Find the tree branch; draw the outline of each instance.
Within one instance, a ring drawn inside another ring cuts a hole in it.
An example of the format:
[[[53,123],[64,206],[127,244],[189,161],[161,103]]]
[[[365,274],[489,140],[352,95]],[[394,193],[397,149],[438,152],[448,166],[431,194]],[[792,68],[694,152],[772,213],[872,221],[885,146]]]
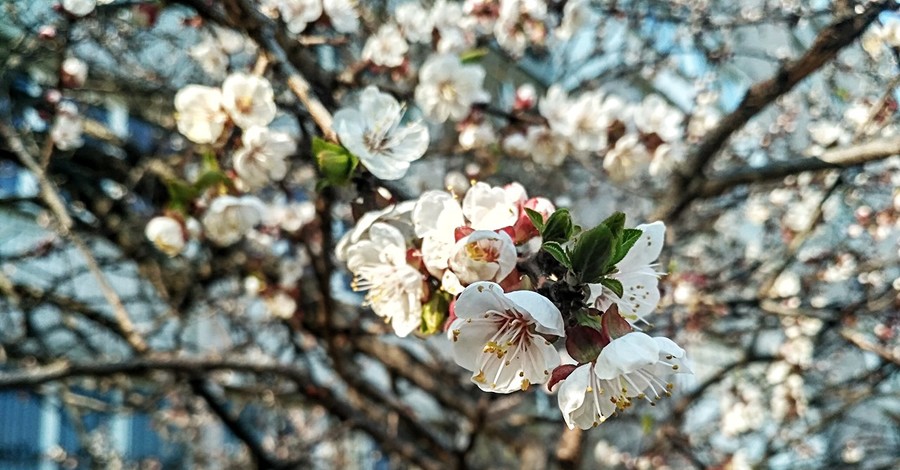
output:
[[[878,16],[882,11],[899,9],[900,5],[892,0],[884,0],[870,4],[862,13],[842,18],[829,25],[820,32],[810,48],[800,57],[781,66],[774,76],[750,87],[738,107],[707,134],[688,156],[686,163],[675,177],[665,203],[656,213],[657,218],[670,220],[676,217],[699,195],[705,181],[703,173],[708,164],[721,149],[732,135],[779,97],[788,92],[801,81],[835,58],[838,52],[858,38]]]
[[[54,216],[57,222],[57,230],[62,236],[71,240],[83,257],[86,265],[95,279],[104,297],[112,308],[115,319],[128,344],[139,354],[148,351],[148,347],[141,335],[137,332],[121,299],[101,269],[96,259],[87,244],[73,229],[75,224],[55,186],[48,178],[42,166],[38,164],[31,154],[26,148],[13,128],[3,121],[0,125],[0,133],[10,149],[39,182],[41,198]]]
[[[284,463],[279,462],[275,459],[261,446],[256,437],[229,409],[227,400],[214,391],[210,382],[203,379],[191,379],[190,385],[195,394],[202,398],[213,413],[217,416],[233,435],[244,443],[248,449],[258,469],[276,469],[287,468]]]
[[[786,176],[809,171],[820,171],[830,169],[854,167],[900,154],[900,138],[893,137],[874,140],[861,144],[828,150],[820,157],[813,157],[774,162],[761,168],[744,168],[710,177],[697,192],[696,197],[701,198],[713,197],[723,193],[737,186],[778,180]]]

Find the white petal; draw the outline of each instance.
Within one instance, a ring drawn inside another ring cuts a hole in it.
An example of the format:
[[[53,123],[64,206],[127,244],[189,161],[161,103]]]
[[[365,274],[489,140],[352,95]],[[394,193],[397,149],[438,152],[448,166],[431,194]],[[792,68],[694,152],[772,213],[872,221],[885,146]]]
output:
[[[635,227],[643,232],[640,238],[634,245],[625,257],[616,265],[623,274],[655,263],[660,256],[665,239],[665,224],[659,220],[650,224],[642,224]]]
[[[413,211],[412,218],[416,235],[422,237],[427,233],[437,229],[452,230],[464,224],[463,214],[459,204],[449,192],[433,190],[422,194],[418,200]]]
[[[644,333],[632,332],[614,340],[602,350],[596,362],[595,373],[598,378],[608,380],[613,379],[622,374],[626,374],[642,368],[650,366],[658,362],[659,358],[659,347],[653,339]]]
[[[519,311],[528,312],[537,324],[536,330],[541,333],[550,334],[561,336],[565,336],[563,319],[559,310],[551,301],[542,295],[532,291],[514,291],[504,295],[520,307]]]
[[[493,282],[475,282],[467,287],[456,301],[455,310],[457,317],[463,319],[475,319],[490,311],[502,312],[512,304],[507,301],[503,295],[503,289],[497,284]]]
[[[470,320],[461,318],[457,318],[449,327],[448,334],[453,342],[453,356],[456,363],[467,370],[477,372],[477,361],[483,353],[484,346],[497,331],[495,321],[480,318]]]
[[[568,427],[573,430],[577,424],[582,429],[588,429],[593,423],[593,418],[585,426],[585,420],[573,420],[576,411],[582,408],[585,402],[591,371],[591,364],[583,364],[572,371],[572,372],[562,383],[559,388],[558,395],[558,404]]]

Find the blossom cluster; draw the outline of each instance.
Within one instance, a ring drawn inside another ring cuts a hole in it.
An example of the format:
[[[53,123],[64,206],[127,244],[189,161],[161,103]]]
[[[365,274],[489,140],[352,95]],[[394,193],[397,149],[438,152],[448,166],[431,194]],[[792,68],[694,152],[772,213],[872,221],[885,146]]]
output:
[[[568,426],[588,429],[639,400],[654,401],[671,393],[673,373],[689,372],[683,350],[668,338],[652,337],[635,327],[655,311],[660,300],[656,265],[666,233],[661,221],[626,229],[620,212],[588,231],[573,224],[568,211],[541,197],[530,197],[521,184],[495,186],[474,181],[464,193],[432,190],[415,199],[364,214],[336,245],[336,256],[353,275],[352,288],[366,293],[364,303],[400,336],[447,334],[456,363],[471,373],[471,381],[486,392],[510,393],[543,384],[558,394],[560,409]],[[574,97],[554,84],[540,101],[533,87],[519,87],[508,124],[498,135],[485,113],[493,99],[485,88],[486,70],[477,63],[479,38],[491,34],[502,48],[516,57],[548,40],[548,28],[559,24],[556,37],[564,41],[588,19],[587,2],[568,1],[561,15],[549,12],[545,2],[526,0],[448,2],[440,0],[429,9],[412,2],[397,6],[392,20],[380,26],[358,51],[358,69],[373,72],[348,79],[360,87],[338,97],[341,103],[329,120],[314,119],[324,134],[310,143],[323,185],[339,185],[373,179],[398,181],[428,150],[433,129],[446,122],[457,123],[460,144],[467,149],[490,147],[555,167],[571,155],[586,163],[594,156],[603,156],[603,166],[614,180],[630,180],[647,167],[657,172],[689,128],[682,113],[654,94],[637,105],[595,90]],[[147,224],[146,237],[171,258],[187,252],[192,240],[204,239],[220,247],[231,246],[252,235],[274,230],[297,230],[316,216],[313,208],[285,202],[280,220],[255,192],[286,178],[297,137],[270,127],[278,114],[273,86],[265,77],[265,60],[253,74],[238,72],[225,76],[220,87],[191,84],[178,91],[174,101],[176,127],[193,145],[198,171],[169,181],[170,209]],[[264,0],[262,10],[295,36],[322,27],[352,35],[359,25],[359,5],[349,0]],[[204,70],[221,72],[228,58],[207,53],[219,47],[210,38],[190,53],[204,61]],[[266,307],[278,317],[290,318],[297,305],[289,294],[281,290],[267,296]],[[375,86],[381,73],[389,73],[399,87]],[[417,70],[411,60],[415,54],[423,59]],[[247,292],[259,290],[251,280]]]
[[[684,115],[657,95],[648,95],[640,104],[631,103],[614,94],[606,94],[598,90],[586,92],[576,97],[570,96],[559,85],[553,85],[539,102],[532,87],[523,87],[518,90],[513,108],[515,112],[526,112],[536,107],[546,124],[533,124],[523,128],[512,128],[504,133],[503,148],[510,154],[529,158],[543,166],[560,166],[568,154],[588,164],[592,158],[602,156],[603,167],[614,181],[627,181],[648,170],[654,175],[671,166],[681,153],[679,146],[684,134],[683,127]]]
[[[521,185],[492,186],[478,181],[462,197],[443,191],[427,191],[417,199],[366,214],[341,238],[335,253],[354,275],[353,288],[366,292],[365,303],[400,336],[446,332],[457,364],[471,372],[471,381],[486,392],[511,393],[539,384],[558,385],[559,406],[568,425],[584,429],[599,424],[637,399],[652,402],[670,394],[673,384],[666,378],[673,373],[689,373],[684,350],[665,337],[651,337],[632,326],[654,312],[660,299],[656,266],[666,232],[661,221],[624,230],[624,217],[616,215],[594,229],[577,233],[565,209],[557,210],[547,198],[529,197]],[[570,302],[562,301],[564,291],[575,293]],[[560,268],[570,268],[558,278]]]
[[[427,191],[420,198],[364,215],[352,230],[346,233],[337,245],[336,254],[354,275],[354,288],[367,291],[366,302],[374,312],[389,321],[398,335],[405,336],[417,330],[433,333],[444,324],[450,299],[468,286],[479,281],[495,281],[511,287],[518,286],[521,281],[516,265],[518,259],[534,250],[528,243],[538,235],[526,213],[526,208],[550,214],[553,204],[543,198],[529,198],[521,185],[513,184],[502,187],[493,187],[484,183],[476,183],[466,193],[461,204],[454,194],[442,191]],[[443,312],[429,307],[443,302]]]

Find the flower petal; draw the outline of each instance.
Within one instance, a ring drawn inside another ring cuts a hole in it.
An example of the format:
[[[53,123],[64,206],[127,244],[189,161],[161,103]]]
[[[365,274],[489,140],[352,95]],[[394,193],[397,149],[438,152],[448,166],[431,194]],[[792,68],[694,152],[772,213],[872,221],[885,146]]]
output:
[[[662,221],[657,221],[652,223],[639,225],[635,227],[643,232],[640,238],[622,260],[617,265],[621,273],[627,273],[650,265],[656,262],[660,255],[665,241],[665,225]]]
[[[490,311],[502,312],[511,304],[504,298],[502,288],[497,284],[493,282],[475,282],[468,286],[456,301],[455,312],[458,318],[463,319],[475,319]]]
[[[519,311],[525,312],[529,313],[536,323],[536,330],[541,333],[563,336],[565,335],[563,319],[559,310],[551,301],[542,295],[532,291],[515,291],[505,294],[505,296],[519,306]]]

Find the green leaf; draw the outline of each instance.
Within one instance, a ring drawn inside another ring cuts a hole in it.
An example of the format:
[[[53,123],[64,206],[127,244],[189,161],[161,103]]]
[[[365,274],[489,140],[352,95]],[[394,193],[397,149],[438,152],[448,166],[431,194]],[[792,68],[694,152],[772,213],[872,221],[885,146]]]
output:
[[[464,64],[473,63],[477,62],[484,57],[489,53],[489,48],[474,48],[476,49],[471,49],[460,54],[460,61]]]
[[[342,146],[328,142],[318,137],[314,137],[312,145],[312,149],[321,173],[328,184],[341,185],[346,183],[350,178],[359,162],[359,159]]]
[[[593,328],[599,331],[602,330],[602,318],[600,310],[590,308],[592,309],[583,309],[576,311],[574,316],[577,324],[579,325]]]
[[[624,289],[622,284],[619,280],[610,278],[603,278],[600,282],[602,285],[608,288],[616,294],[619,298],[623,298]]]
[[[171,208],[182,211],[186,209],[192,201],[198,197],[199,193],[195,188],[185,181],[178,179],[171,179],[166,181],[166,185],[170,199],[169,203]]]
[[[207,171],[216,171],[220,170],[220,166],[217,158],[215,154],[212,150],[208,150],[203,153],[202,158],[202,168]]]
[[[549,241],[564,242],[568,241],[572,234],[574,229],[570,214],[568,209],[563,208],[555,211],[548,219],[541,232],[542,237],[544,241]]]
[[[532,209],[525,207],[524,209],[528,217],[536,229],[537,228],[539,232],[544,228],[544,218],[542,214]]]
[[[572,269],[581,283],[595,283],[606,271],[607,264],[613,253],[615,240],[609,228],[605,224],[601,224],[583,233],[577,238],[571,254]]]
[[[210,170],[201,175],[194,184],[194,187],[199,193],[218,184],[227,184],[231,182],[225,173],[218,170]]]
[[[625,229],[622,234],[622,236],[616,248],[615,253],[608,263],[609,267],[613,267],[623,259],[634,245],[640,238],[643,232],[638,229]]]
[[[612,215],[602,222],[602,224],[608,227],[614,238],[619,239],[623,231],[626,218],[625,214],[622,212],[617,212]]]
[[[419,330],[422,334],[429,335],[437,333],[441,331],[449,313],[450,294],[438,290],[426,303],[422,305],[422,320]]]
[[[551,241],[543,242],[542,249],[549,253],[560,263],[567,268],[571,268],[571,262],[567,254],[563,248],[559,243]]]
[[[648,435],[652,434],[655,421],[653,416],[649,414],[643,414],[641,417],[641,428],[644,435]]]

